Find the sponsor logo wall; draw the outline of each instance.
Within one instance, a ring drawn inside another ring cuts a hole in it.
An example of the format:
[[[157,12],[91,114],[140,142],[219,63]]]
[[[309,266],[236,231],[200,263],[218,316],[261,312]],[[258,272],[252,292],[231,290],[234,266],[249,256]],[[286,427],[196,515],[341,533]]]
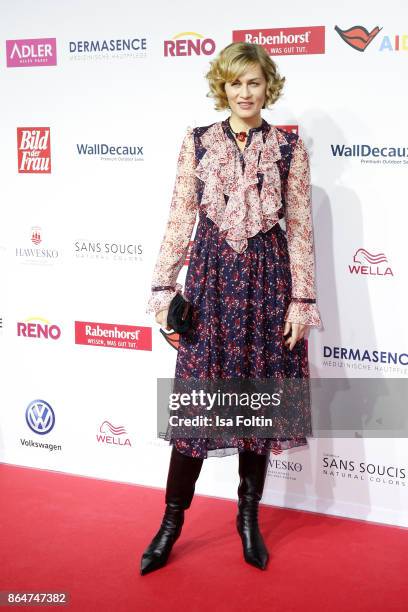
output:
[[[266,1],[257,18],[244,2],[226,2],[235,19],[218,23],[210,15],[196,7],[183,14],[162,1],[158,7],[144,7],[142,22],[137,5],[127,0],[120,16],[113,5],[101,15],[95,0],[89,0],[87,14],[74,7],[67,22],[44,9],[40,28],[34,6],[23,14],[12,5],[0,19],[3,97],[1,158],[3,191],[0,231],[0,351],[3,379],[1,387],[0,461],[153,486],[165,486],[170,448],[156,433],[157,378],[174,376],[177,337],[163,338],[152,316],[145,313],[152,271],[167,221],[179,149],[186,126],[205,126],[228,116],[213,109],[204,77],[210,61],[231,41],[261,43],[275,59],[286,80],[283,98],[262,116],[271,123],[302,136],[310,153],[318,301],[324,324],[323,330],[312,330],[308,340],[311,376],[338,379],[337,391],[347,401],[348,378],[385,379],[388,392],[381,397],[370,396],[369,416],[381,405],[399,401],[391,380],[408,377],[408,340],[405,323],[407,275],[406,254],[408,146],[406,116],[407,83],[405,61],[408,50],[408,10],[401,5],[391,13],[380,1],[360,3],[358,14],[319,2],[311,20],[309,7],[298,4],[280,8],[277,18]],[[264,502],[408,527],[408,451],[405,437],[314,436],[307,448],[286,450],[278,445],[271,452]],[[235,499],[238,480],[236,456],[209,461],[197,484],[196,491]],[[178,281],[184,284],[195,230]],[[334,398],[320,396],[314,401],[327,402],[328,411]]]

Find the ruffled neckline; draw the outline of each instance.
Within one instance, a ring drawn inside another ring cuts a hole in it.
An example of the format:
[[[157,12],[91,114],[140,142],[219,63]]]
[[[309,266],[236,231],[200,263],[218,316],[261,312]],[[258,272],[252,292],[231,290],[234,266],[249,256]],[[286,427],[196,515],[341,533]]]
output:
[[[275,130],[271,129],[271,125],[263,119],[262,124],[250,130],[245,148],[242,152],[236,143],[227,118],[212,125],[202,137],[202,143],[207,150],[197,166],[195,174],[205,183],[201,202],[209,218],[218,226],[226,241],[236,252],[241,253],[245,251],[248,245],[248,239],[260,231],[266,232],[279,221],[278,210],[282,208],[280,174],[276,163],[281,157],[280,149]],[[261,194],[258,190],[259,174],[263,174]],[[224,195],[229,195],[227,204]],[[242,158],[244,162],[244,169],[241,163]]]

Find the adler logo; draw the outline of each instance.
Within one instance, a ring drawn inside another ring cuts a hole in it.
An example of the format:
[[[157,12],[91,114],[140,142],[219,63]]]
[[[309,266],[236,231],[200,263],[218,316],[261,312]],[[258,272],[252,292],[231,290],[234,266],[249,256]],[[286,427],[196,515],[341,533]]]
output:
[[[215,42],[212,38],[208,38],[196,32],[183,32],[173,36],[172,39],[164,41],[164,57],[187,56],[202,56],[200,55],[209,56],[214,53],[216,46]]]
[[[56,45],[56,38],[42,38],[40,39],[29,39],[7,40],[6,45],[7,67],[23,67],[54,66],[57,64]]]
[[[384,253],[371,253],[367,250],[363,248],[359,248],[355,253],[353,257],[353,264],[349,264],[348,268],[350,274],[369,276],[394,276],[393,270],[390,266],[387,258]]]

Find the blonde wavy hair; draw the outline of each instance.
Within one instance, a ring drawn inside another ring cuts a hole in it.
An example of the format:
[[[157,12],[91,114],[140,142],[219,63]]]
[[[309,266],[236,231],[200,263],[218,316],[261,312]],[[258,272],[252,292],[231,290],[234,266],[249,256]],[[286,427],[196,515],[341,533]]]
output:
[[[239,77],[249,67],[255,64],[259,64],[266,80],[266,88],[265,101],[263,108],[273,105],[282,94],[285,78],[280,76],[277,65],[262,46],[254,43],[237,42],[230,44],[220,51],[218,55],[214,60],[210,62],[210,69],[205,76],[209,83],[210,90],[207,94],[207,97],[211,97],[215,99],[215,110],[223,110],[229,107],[227,96],[225,90],[225,83],[230,82]]]

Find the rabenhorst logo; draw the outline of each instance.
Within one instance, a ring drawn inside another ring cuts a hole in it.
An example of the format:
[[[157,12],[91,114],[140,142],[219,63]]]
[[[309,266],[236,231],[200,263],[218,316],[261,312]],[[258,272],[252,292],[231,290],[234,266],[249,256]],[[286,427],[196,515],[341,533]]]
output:
[[[173,36],[172,39],[166,40],[164,42],[164,57],[187,56],[198,56],[202,55],[209,56],[215,52],[216,45],[214,39],[206,37],[204,35],[194,32],[183,32]]]
[[[6,54],[8,67],[22,67],[45,66],[54,66],[57,64],[56,43],[56,38],[41,38],[39,39],[28,39],[6,40]]]
[[[359,461],[334,455],[328,453],[322,456],[322,474],[337,479],[341,479],[351,481],[369,481],[378,484],[387,485],[406,486],[407,472],[405,467],[400,466],[393,464],[384,464],[375,462]]]
[[[362,164],[375,164],[398,165],[403,165],[408,164],[408,146],[392,146],[388,145],[380,146],[375,146],[368,144],[354,144],[350,145],[340,144],[330,144],[332,156],[342,158],[342,157],[359,159]]]
[[[144,161],[144,157],[143,146],[139,145],[113,145],[105,143],[96,143],[92,144],[84,143],[76,143],[77,155],[88,157],[98,157],[102,160],[117,161]]]
[[[387,351],[357,347],[348,347],[323,345],[322,365],[325,367],[340,368],[371,371],[374,372],[386,372],[404,374],[408,373],[408,353]]]
[[[58,249],[43,244],[41,247],[35,246],[16,247],[15,254],[20,263],[29,264],[40,264],[49,265],[55,263],[59,257],[59,253]],[[41,227],[36,226],[31,228],[30,237],[30,241],[36,245],[37,245],[43,242]]]
[[[152,331],[151,327],[123,325],[115,324],[75,321],[75,343],[88,345],[137,350],[152,350]]]
[[[147,38],[139,36],[130,38],[120,38],[116,37],[112,39],[83,40],[69,41],[69,52],[71,60],[81,60],[104,59],[143,58],[147,56]]]
[[[232,32],[233,42],[245,42],[258,44],[263,46],[270,55],[287,55],[310,54],[325,54],[325,26],[311,26],[309,27],[294,27],[266,29],[236,30]]]
[[[61,329],[57,324],[52,324],[47,320],[40,317],[31,317],[23,321],[17,321],[17,335],[26,338],[35,338],[40,339],[40,338],[52,340],[58,340],[61,335]]]
[[[38,127],[34,128],[17,128],[18,167],[18,173],[51,173],[50,131],[49,127]]]
[[[363,248],[358,248],[353,257],[353,264],[349,264],[348,267],[350,274],[369,276],[394,276],[393,272],[384,253],[371,253],[367,250]]]
[[[143,259],[143,245],[139,243],[116,242],[106,241],[85,240],[81,239],[74,242],[74,256],[78,259],[103,260],[125,262],[141,262]]]
[[[369,45],[372,50],[375,46],[379,52],[396,51],[408,51],[408,34],[402,34],[386,35],[379,37],[373,45],[371,45],[372,42],[383,28],[375,27],[370,32],[364,27],[359,25],[343,30],[336,25],[334,29],[345,43],[357,51],[363,52],[367,49]]]
[[[131,440],[127,437],[127,433],[125,427],[121,426],[115,426],[109,421],[105,420],[99,428],[99,431],[96,435],[97,442],[101,444],[112,445],[121,447],[125,446],[132,447]]]

